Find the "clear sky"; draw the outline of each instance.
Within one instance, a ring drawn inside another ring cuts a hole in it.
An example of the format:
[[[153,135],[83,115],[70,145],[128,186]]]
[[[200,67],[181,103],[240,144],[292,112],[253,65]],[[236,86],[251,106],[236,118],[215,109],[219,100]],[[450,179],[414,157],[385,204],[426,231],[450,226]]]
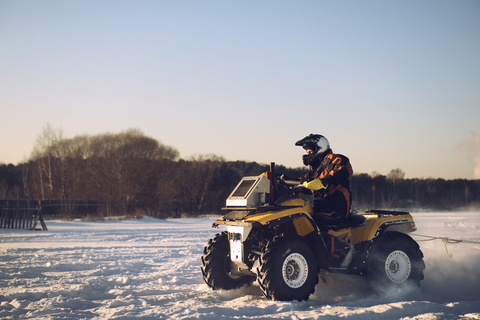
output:
[[[242,160],[281,164],[291,167],[301,166],[302,149],[294,146],[295,141],[311,133],[323,134],[328,138],[334,151],[349,156],[355,172],[387,174],[392,169],[401,168],[408,178],[480,179],[480,0],[450,1],[319,1],[106,1],[0,0],[0,162],[16,164],[29,157],[36,139],[48,121],[54,128],[62,128],[67,138],[86,133],[120,132],[132,128],[140,128],[146,135],[178,149],[182,158],[211,153],[233,160]]]

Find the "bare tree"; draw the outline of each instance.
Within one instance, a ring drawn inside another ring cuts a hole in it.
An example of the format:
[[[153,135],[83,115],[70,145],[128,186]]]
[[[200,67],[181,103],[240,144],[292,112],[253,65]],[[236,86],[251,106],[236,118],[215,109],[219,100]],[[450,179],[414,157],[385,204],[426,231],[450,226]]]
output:
[[[24,192],[27,198],[27,200],[30,200],[30,193],[28,185],[29,166],[28,161],[25,159],[22,165],[22,179],[24,190]]]
[[[403,181],[405,174],[401,169],[397,168],[398,169],[392,169],[387,175],[387,180],[391,182],[392,184],[392,190],[389,201],[389,205],[392,206],[396,202],[398,195],[398,186],[401,181]]]
[[[219,173],[222,164],[226,160],[223,158],[212,154],[206,155],[192,156],[184,168],[182,180],[178,184],[182,189],[182,201],[186,204],[190,204],[190,211],[195,215],[201,213],[206,204],[206,197],[212,189],[212,182]]]
[[[42,200],[45,199],[44,184],[43,176],[45,175],[46,179],[46,185],[49,190],[49,198],[54,199],[54,193],[53,172],[52,165],[54,154],[53,146],[61,139],[63,133],[62,129],[55,130],[50,123],[44,125],[43,131],[37,138],[31,157],[32,160],[37,160],[39,165],[39,180],[38,182],[40,186]]]
[[[139,129],[132,129],[116,134],[103,134],[89,138],[88,151],[89,156],[85,158],[86,170],[92,178],[97,188],[108,203],[107,214],[114,210],[118,213],[125,213],[129,212],[138,205],[139,197],[147,188],[155,189],[156,181],[155,174],[156,162],[162,159],[172,159],[178,157],[178,152],[174,149],[160,145],[158,141],[145,136]]]
[[[75,205],[70,197],[72,193],[72,186],[69,182],[70,178],[75,175],[76,171],[74,168],[69,166],[69,162],[74,161],[74,149],[75,147],[74,140],[70,139],[63,139],[63,131],[58,131],[57,139],[55,143],[52,147],[52,154],[55,158],[59,174],[60,190],[60,198],[63,218],[70,219],[74,209]]]

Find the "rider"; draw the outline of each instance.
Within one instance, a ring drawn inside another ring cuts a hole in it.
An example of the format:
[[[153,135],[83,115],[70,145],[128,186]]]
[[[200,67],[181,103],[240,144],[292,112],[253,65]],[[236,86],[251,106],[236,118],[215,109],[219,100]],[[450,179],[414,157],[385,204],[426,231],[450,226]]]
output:
[[[303,160],[304,164],[310,167],[309,171],[302,179],[304,187],[313,191],[314,197],[314,206],[315,212],[314,219],[318,225],[334,225],[339,223],[347,217],[350,211],[351,201],[351,194],[349,180],[353,172],[348,158],[339,154],[334,154],[327,139],[323,136],[318,134],[310,134],[310,135],[296,142],[295,146],[301,146],[305,149],[307,154],[303,156]]]
[[[311,134],[295,143],[296,146],[301,146],[307,151],[303,158],[303,163],[310,168],[309,172],[301,179],[305,188],[312,190],[314,197],[314,214],[313,219],[321,229],[327,229],[331,226],[337,225],[347,217],[350,211],[351,201],[351,194],[349,180],[353,172],[352,167],[347,157],[339,154],[334,154],[327,139],[323,136],[318,134]],[[344,261],[344,257],[351,251],[352,246],[341,240],[333,237],[323,232],[327,247],[331,249],[330,255],[338,261],[339,265]]]

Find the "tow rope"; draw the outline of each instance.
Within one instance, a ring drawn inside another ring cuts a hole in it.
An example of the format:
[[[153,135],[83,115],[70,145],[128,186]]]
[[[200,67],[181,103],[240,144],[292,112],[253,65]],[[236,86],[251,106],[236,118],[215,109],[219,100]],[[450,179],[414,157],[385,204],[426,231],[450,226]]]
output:
[[[480,244],[480,241],[461,240],[459,239],[452,239],[448,237],[436,237],[425,235],[416,234],[412,234],[412,236],[417,236],[427,238],[429,239],[421,240],[417,240],[417,242],[425,241],[440,240],[444,243],[446,252],[449,257],[453,257],[453,254],[452,254],[448,252],[447,243],[454,244],[461,243]]]

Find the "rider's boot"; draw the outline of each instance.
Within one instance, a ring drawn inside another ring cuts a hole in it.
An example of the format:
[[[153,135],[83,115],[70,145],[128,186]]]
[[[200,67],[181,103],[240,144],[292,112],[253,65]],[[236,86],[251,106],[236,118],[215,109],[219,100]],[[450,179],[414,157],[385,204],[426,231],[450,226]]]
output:
[[[349,266],[352,260],[354,252],[354,246],[336,237],[330,235],[326,240],[326,245],[329,250],[331,258],[331,267],[338,267],[345,268]]]

